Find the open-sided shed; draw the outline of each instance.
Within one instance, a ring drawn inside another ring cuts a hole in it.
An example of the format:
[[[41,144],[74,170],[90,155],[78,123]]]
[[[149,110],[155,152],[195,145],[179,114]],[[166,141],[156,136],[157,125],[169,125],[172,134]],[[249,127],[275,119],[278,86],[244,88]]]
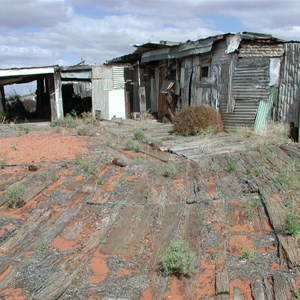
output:
[[[6,103],[7,99],[5,98],[4,87],[6,85],[17,83],[28,83],[33,81],[37,81],[37,89],[36,93],[37,95],[36,112],[39,117],[48,120],[52,120],[63,117],[63,106],[61,88],[60,68],[57,66],[48,66],[44,67],[22,68],[4,69],[0,69],[0,81],[1,101],[0,111],[5,112],[6,108]]]

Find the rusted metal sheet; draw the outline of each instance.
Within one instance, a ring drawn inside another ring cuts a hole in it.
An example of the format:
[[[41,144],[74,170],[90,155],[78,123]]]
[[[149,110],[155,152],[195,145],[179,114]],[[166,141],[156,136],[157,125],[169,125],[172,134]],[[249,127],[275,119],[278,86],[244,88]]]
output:
[[[239,57],[251,58],[260,57],[282,57],[284,53],[284,46],[285,45],[276,43],[268,44],[254,43],[250,43],[248,44],[242,44],[239,51]]]
[[[300,43],[286,43],[285,46],[285,54],[282,69],[282,73],[280,86],[278,106],[278,119],[285,122],[290,123],[294,123],[294,127],[299,127],[299,123],[300,113],[299,111],[300,107],[300,89]]]

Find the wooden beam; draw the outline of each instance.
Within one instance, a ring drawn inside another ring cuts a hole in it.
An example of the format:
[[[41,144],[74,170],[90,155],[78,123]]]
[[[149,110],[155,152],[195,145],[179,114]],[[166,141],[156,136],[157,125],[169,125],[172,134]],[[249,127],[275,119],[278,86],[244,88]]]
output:
[[[49,67],[33,68],[9,69],[5,70],[0,70],[0,77],[21,76],[28,75],[35,75],[50,74],[54,74],[55,70],[55,67],[53,66]]]

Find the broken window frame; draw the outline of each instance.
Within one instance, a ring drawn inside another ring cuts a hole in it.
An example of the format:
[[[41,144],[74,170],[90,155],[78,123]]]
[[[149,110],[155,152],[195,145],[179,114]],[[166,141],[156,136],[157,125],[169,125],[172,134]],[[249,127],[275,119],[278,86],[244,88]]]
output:
[[[210,77],[210,64],[208,63],[203,63],[205,64],[201,64],[200,69],[200,80],[205,79]]]

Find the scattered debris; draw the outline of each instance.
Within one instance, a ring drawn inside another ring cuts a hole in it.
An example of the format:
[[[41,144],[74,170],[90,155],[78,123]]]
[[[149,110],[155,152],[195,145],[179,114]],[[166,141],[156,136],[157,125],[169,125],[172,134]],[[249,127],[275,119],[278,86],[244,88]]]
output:
[[[38,169],[39,168],[35,165],[28,165],[28,170],[31,171],[37,171]]]
[[[116,165],[121,167],[125,167],[127,166],[127,162],[124,160],[120,158],[114,158],[112,161],[112,163]]]

